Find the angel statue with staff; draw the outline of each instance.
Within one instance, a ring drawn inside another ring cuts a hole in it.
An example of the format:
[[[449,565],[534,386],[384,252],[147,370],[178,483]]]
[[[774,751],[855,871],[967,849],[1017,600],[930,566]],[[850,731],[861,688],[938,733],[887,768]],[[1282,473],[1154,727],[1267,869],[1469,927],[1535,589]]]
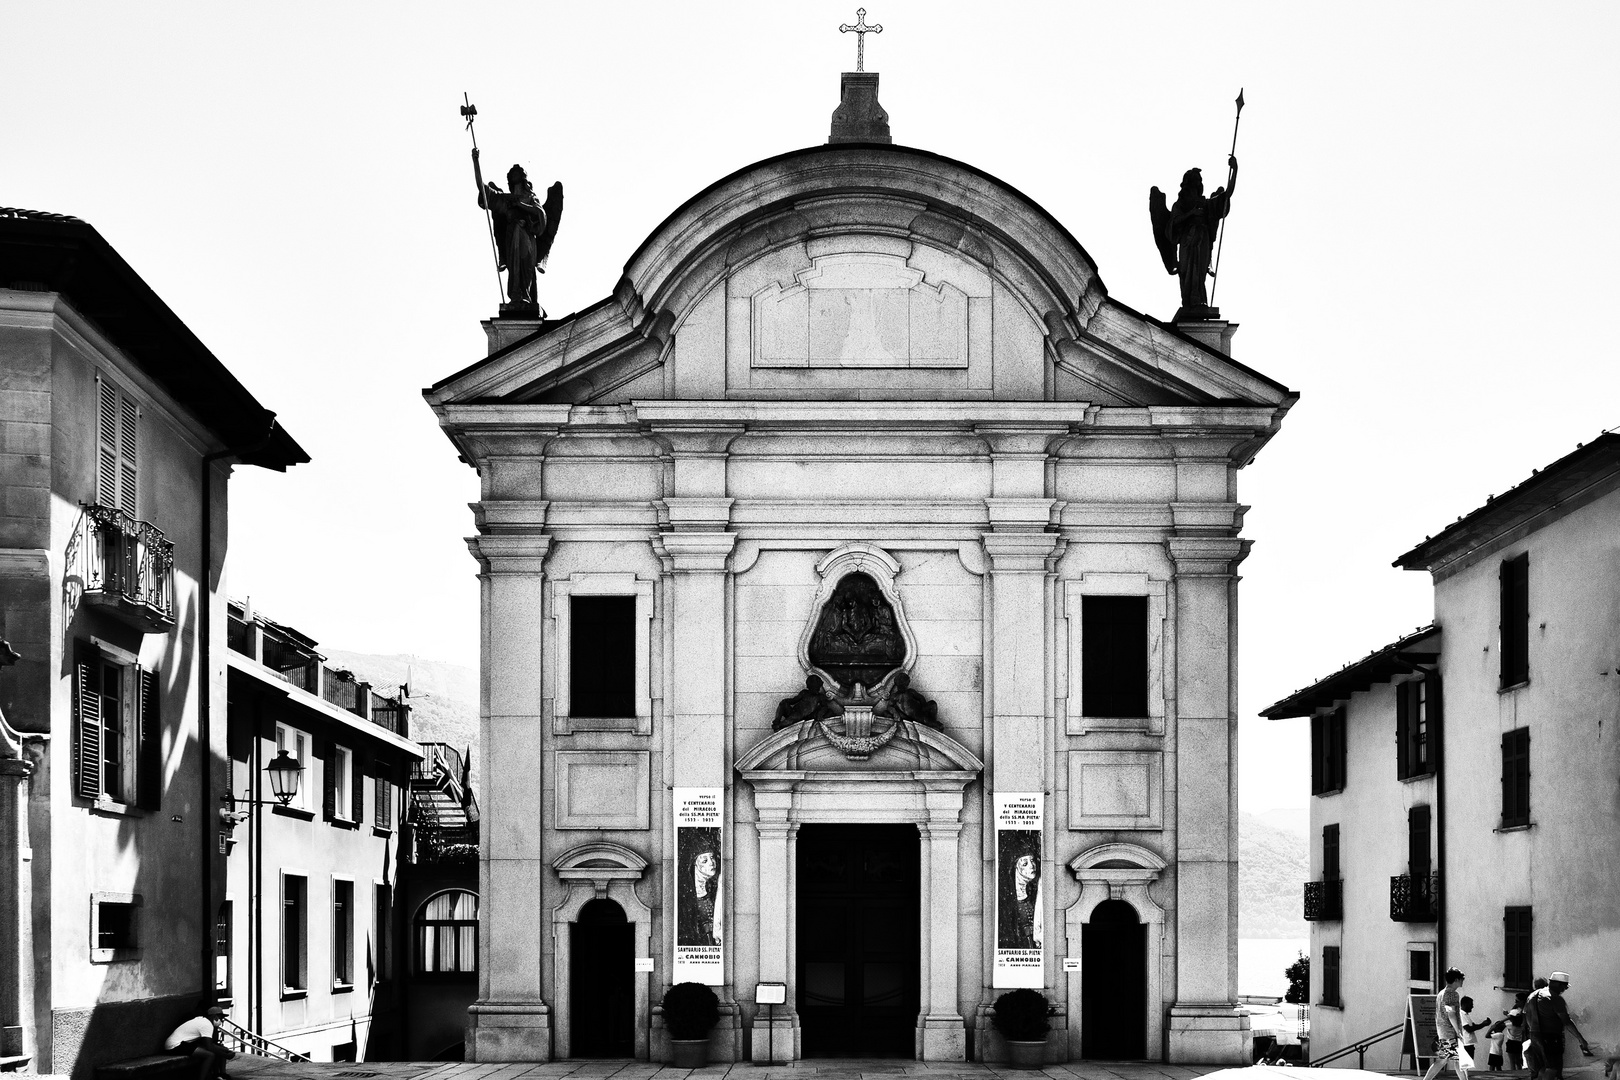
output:
[[[1236,157],[1229,155],[1229,183],[1206,198],[1200,168],[1186,170],[1175,204],[1167,208],[1165,194],[1156,185],[1150,192],[1150,212],[1155,242],[1167,271],[1180,277],[1181,304],[1174,321],[1218,319],[1219,311],[1210,305],[1205,279],[1209,275],[1218,227],[1229,211],[1238,169]]]
[[[501,316],[538,318],[543,316],[535,300],[536,274],[544,272],[562,212],[563,188],[559,181],[550,185],[543,206],[537,203],[534,189],[521,165],[514,164],[507,174],[509,191],[502,191],[495,183],[483,181],[479,164],[479,152],[476,145],[472,151],[479,206],[490,212],[499,268],[506,272],[508,302],[501,305]]]

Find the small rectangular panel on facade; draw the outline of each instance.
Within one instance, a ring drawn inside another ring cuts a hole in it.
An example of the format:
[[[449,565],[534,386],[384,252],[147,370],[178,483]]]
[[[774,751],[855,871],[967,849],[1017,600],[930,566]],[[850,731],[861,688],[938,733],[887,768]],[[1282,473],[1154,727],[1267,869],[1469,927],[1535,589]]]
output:
[[[647,830],[650,826],[650,751],[569,750],[557,752],[554,821],[557,829]]]
[[[713,986],[724,985],[725,895],[723,875],[723,788],[673,788],[673,812],[676,835],[675,846],[675,906],[672,983],[695,982]]]
[[[997,989],[1024,988],[1042,989],[1045,984],[1044,961],[1045,924],[1043,838],[1044,793],[997,792],[994,796],[996,831],[996,859],[995,882],[996,940],[992,986]]]
[[[1163,786],[1164,754],[1155,750],[1139,751],[1069,751],[1068,756],[1068,829],[1073,830],[1118,830],[1125,829],[1158,830],[1163,828]]]

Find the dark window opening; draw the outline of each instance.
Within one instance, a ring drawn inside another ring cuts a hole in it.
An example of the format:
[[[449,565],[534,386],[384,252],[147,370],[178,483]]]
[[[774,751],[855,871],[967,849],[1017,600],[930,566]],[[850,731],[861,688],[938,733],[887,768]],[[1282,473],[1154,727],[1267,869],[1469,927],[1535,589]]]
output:
[[[305,908],[306,881],[303,877],[287,876],[284,880],[283,909],[283,988],[289,990],[300,990],[306,988],[304,968],[306,915]]]
[[[1082,714],[1089,717],[1146,718],[1149,714],[1148,691],[1148,598],[1133,596],[1083,596],[1082,601],[1082,663],[1081,680]]]
[[[1425,950],[1415,950],[1408,953],[1409,963],[1409,982],[1417,983],[1418,982],[1427,983],[1431,980],[1430,967],[1431,954]]]
[[[1327,794],[1342,790],[1346,783],[1346,712],[1343,706],[1329,713],[1313,716],[1311,722],[1312,794]]]
[[[1528,591],[1528,552],[1501,563],[1500,576],[1501,599],[1500,608],[1500,686],[1506,688],[1527,682],[1529,678],[1528,657],[1529,630]]]
[[[347,986],[353,984],[353,924],[353,882],[334,879],[333,920],[333,984]]]
[[[1434,673],[1396,686],[1397,703],[1398,779],[1429,775],[1434,772],[1435,760],[1434,734],[1438,699],[1438,677]]]
[[[1339,981],[1340,949],[1336,946],[1324,946],[1323,951],[1321,1004],[1333,1006],[1341,1006]]]
[[[1432,870],[1430,825],[1431,817],[1430,807],[1426,805],[1413,806],[1409,811],[1409,860],[1408,873],[1413,877],[1427,877]]]
[[[102,949],[133,949],[137,947],[135,932],[135,904],[128,902],[99,902],[98,907],[97,942],[96,947]]]
[[[577,717],[610,718],[634,717],[635,711],[635,596],[578,596],[570,598],[570,715]]]
[[[1518,728],[1502,734],[1502,798],[1501,827],[1508,828],[1530,825],[1530,733],[1528,728]]]
[[[1338,879],[1340,875],[1340,827],[1338,823],[1323,826],[1323,876],[1325,880]]]
[[[1504,911],[1504,984],[1507,989],[1530,989],[1533,978],[1532,923],[1532,907],[1506,907]]]

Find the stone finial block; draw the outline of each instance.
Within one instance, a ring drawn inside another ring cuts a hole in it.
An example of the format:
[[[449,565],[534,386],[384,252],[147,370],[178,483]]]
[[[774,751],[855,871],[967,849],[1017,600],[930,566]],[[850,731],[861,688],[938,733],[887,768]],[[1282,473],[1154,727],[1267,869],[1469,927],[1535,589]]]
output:
[[[841,102],[832,116],[829,144],[850,143],[892,143],[887,113],[878,102],[878,72],[843,72],[841,82]]]

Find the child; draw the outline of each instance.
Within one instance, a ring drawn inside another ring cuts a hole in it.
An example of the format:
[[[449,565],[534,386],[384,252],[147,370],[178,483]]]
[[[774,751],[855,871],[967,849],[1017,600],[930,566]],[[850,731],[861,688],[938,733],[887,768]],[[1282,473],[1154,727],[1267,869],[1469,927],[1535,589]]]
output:
[[[1492,1021],[1488,1016],[1483,1021],[1475,1022],[1472,1016],[1474,1002],[1471,997],[1463,996],[1461,1000],[1461,1013],[1463,1024],[1462,1040],[1463,1050],[1468,1054],[1470,1066],[1477,1068],[1478,1064],[1476,1032],[1491,1025]]]
[[[1503,1054],[1506,1037],[1507,1019],[1503,1019],[1495,1022],[1488,1030],[1488,1067],[1491,1072],[1501,1071],[1503,1064]]]

